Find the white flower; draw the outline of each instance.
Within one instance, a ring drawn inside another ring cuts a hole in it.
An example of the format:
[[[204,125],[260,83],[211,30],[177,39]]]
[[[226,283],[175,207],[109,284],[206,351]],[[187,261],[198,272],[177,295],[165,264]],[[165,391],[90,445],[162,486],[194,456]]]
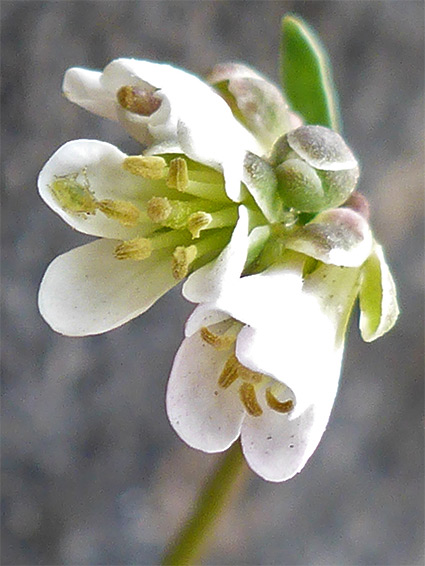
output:
[[[222,171],[225,178],[227,195],[233,200],[240,200],[240,182],[244,157],[247,150],[259,154],[262,150],[255,138],[234,118],[228,105],[213,89],[194,75],[170,65],[134,59],[116,59],[106,66],[103,72],[93,71],[81,68],[71,68],[66,72],[63,83],[65,97],[86,109],[106,118],[120,121],[133,138],[148,145],[148,154],[181,153],[194,160]]]
[[[66,72],[63,84],[64,93],[70,100],[95,113],[121,122],[136,139],[150,145],[143,156],[128,156],[112,145],[94,140],[75,140],[64,145],[50,158],[39,175],[38,183],[40,194],[47,204],[72,227],[86,234],[103,238],[59,256],[48,268],[40,287],[39,308],[46,321],[58,332],[74,336],[102,333],[121,325],[142,313],[189,272],[205,264],[225,247],[238,217],[236,201],[246,197],[246,191],[241,194],[246,151],[260,149],[254,137],[235,119],[225,101],[208,85],[189,73],[168,65],[130,59],[119,59],[109,64],[103,72],[74,68]],[[264,221],[262,214],[252,202],[250,206],[252,220]]]
[[[222,174],[198,164],[194,170],[183,158],[127,156],[115,147],[107,143],[93,140],[75,140],[63,145],[48,161],[39,175],[39,191],[44,201],[71,226],[81,232],[102,238],[57,257],[48,268],[40,286],[39,299],[40,312],[53,329],[66,335],[80,336],[105,332],[123,324],[147,310],[157,299],[187,275],[191,270],[203,265],[226,246],[238,216],[238,206],[227,198],[224,188]]]
[[[392,281],[379,248],[371,253],[371,245],[360,254],[357,238],[346,237],[344,244],[352,243],[353,256],[338,266],[322,262],[330,257],[342,258],[343,254],[322,253],[323,260],[311,268],[311,259],[300,253],[286,252],[279,261],[261,273],[241,277],[249,249],[258,236],[254,231],[248,239],[246,215],[242,214],[229,246],[217,260],[189,277],[184,288],[186,298],[200,303],[186,324],[186,336],[176,356],[167,391],[167,409],[170,421],[176,431],[190,446],[208,452],[218,452],[226,449],[240,436],[245,457],[252,470],[268,481],[283,481],[292,477],[301,470],[315,449],[327,425],[338,385],[347,323],[358,292],[370,298],[360,302],[362,313],[361,326],[365,339],[373,339],[393,326],[398,313]],[[370,282],[371,263],[376,277]]]

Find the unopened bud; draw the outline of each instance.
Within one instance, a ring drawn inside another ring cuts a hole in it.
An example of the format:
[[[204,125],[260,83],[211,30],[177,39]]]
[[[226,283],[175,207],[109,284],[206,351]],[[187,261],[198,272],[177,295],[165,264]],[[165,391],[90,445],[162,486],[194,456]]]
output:
[[[339,134],[322,126],[303,126],[281,137],[275,144],[272,151],[271,162],[274,167],[278,181],[278,190],[286,206],[302,212],[317,212],[343,204],[354,190],[359,176],[359,170],[357,162],[351,151]]]

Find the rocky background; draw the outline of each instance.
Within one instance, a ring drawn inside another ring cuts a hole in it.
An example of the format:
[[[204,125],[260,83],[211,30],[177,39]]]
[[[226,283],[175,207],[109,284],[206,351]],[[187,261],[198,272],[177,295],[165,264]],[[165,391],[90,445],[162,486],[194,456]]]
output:
[[[384,243],[399,287],[402,314],[398,325],[388,336],[369,346],[361,341],[354,319],[348,343],[341,387],[327,433],[304,472],[286,484],[269,484],[250,474],[242,495],[223,519],[204,565],[423,565],[423,304],[422,300],[423,194],[423,159],[424,3],[413,1],[309,1],[12,1],[2,0],[3,247],[2,341],[3,353],[3,530],[3,565],[157,565],[165,545],[189,511],[199,487],[218,459],[187,448],[177,437],[166,420],[164,394],[172,359],[181,339],[184,320],[192,308],[175,289],[140,318],[109,334],[85,339],[70,339],[53,333],[36,312],[37,287],[48,263],[57,255],[88,240],[71,230],[42,203],[36,192],[36,174],[55,149],[72,138],[96,138],[114,143],[125,151],[136,153],[137,147],[117,125],[95,117],[64,100],[60,91],[63,72],[70,66],[102,67],[119,55],[171,62],[201,74],[218,61],[243,60],[277,81],[280,16],[289,11],[300,13],[317,29],[330,52],[341,97],[346,139],[362,163],[361,189],[371,201],[376,237]]]

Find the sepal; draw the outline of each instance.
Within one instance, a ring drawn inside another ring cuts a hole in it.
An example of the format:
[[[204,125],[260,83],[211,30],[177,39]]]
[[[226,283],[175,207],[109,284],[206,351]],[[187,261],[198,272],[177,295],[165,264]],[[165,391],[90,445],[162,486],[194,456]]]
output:
[[[366,342],[370,342],[380,337],[391,329],[397,320],[399,313],[395,284],[391,274],[381,246],[375,242],[373,251],[363,266],[361,274],[360,301],[360,329],[362,337]]]

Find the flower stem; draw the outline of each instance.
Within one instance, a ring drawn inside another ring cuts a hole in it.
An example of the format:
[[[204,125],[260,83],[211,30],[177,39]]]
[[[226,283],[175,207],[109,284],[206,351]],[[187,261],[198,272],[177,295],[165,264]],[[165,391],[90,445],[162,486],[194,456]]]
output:
[[[163,566],[186,566],[199,564],[199,559],[209,538],[213,532],[218,520],[223,513],[242,483],[243,471],[246,467],[239,442],[235,442],[233,446],[225,453],[212,475],[207,481],[199,497],[191,516],[173,541],[162,561]]]

